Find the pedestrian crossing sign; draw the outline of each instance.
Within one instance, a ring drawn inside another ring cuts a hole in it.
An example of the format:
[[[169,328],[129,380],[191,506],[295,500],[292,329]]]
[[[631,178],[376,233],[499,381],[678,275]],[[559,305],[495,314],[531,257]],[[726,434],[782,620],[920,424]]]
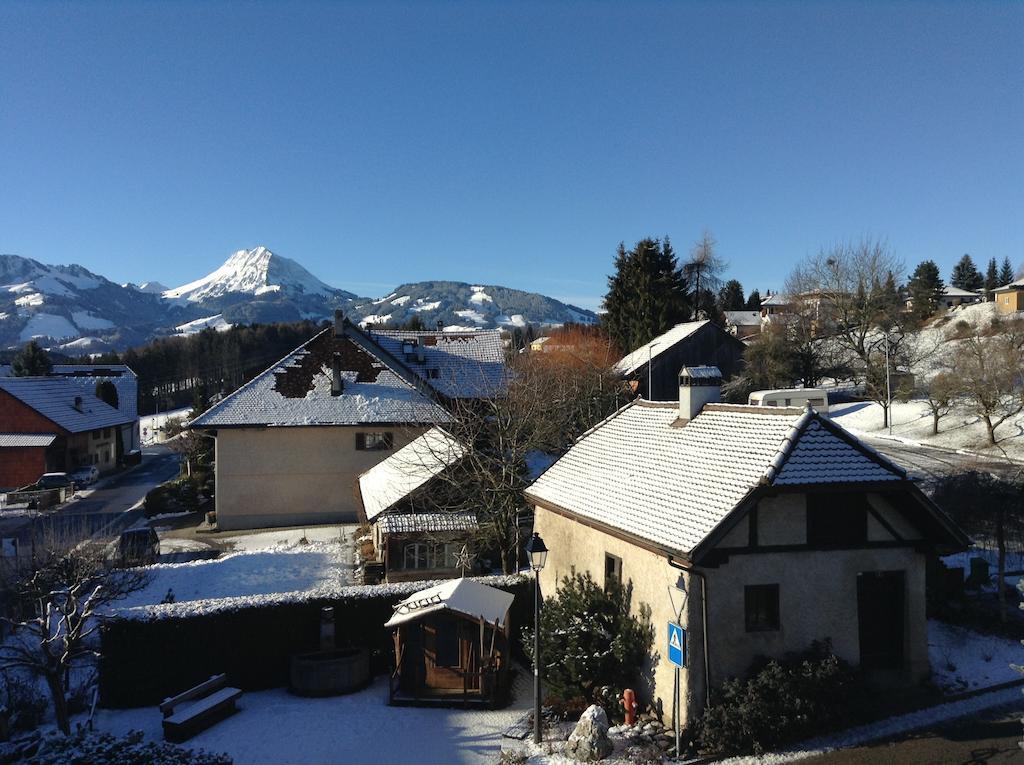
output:
[[[686,665],[685,631],[681,625],[670,622],[668,625],[668,658],[669,662],[677,667],[684,668]]]

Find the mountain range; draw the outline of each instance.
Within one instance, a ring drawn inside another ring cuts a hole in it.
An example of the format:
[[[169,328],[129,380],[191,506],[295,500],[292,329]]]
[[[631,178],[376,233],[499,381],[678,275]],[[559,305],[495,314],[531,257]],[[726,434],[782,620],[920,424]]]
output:
[[[263,246],[234,252],[221,266],[202,278],[171,289],[157,282],[118,284],[79,265],[49,265],[17,255],[0,255],[0,348],[11,348],[34,338],[47,347],[72,355],[129,347],[159,336],[197,332],[206,328],[225,329],[235,324],[264,323],[329,318],[337,308],[360,325],[403,324],[417,317],[428,327],[442,326],[450,330],[596,322],[595,313],[534,293],[498,286],[446,281],[431,281],[402,284],[382,299],[368,298],[325,284],[294,260],[275,254]]]

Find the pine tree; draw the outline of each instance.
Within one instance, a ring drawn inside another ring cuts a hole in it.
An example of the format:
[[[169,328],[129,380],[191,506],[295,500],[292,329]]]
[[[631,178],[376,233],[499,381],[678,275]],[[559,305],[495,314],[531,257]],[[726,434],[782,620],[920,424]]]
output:
[[[984,279],[982,275],[978,270],[969,254],[965,254],[956,265],[953,270],[951,278],[951,282],[952,286],[965,290],[974,291],[978,291],[982,289],[984,283]]]
[[[999,283],[999,286],[1004,286],[1014,281],[1014,271],[1009,257],[1005,257],[1000,270],[998,279]]]
[[[913,304],[913,314],[920,319],[930,317],[937,311],[940,305],[944,287],[939,268],[933,260],[926,260],[917,265],[908,283],[908,292]]]
[[[762,299],[759,291],[755,288],[748,297],[746,303],[746,309],[752,311],[756,310],[759,311],[761,307],[761,303]]]
[[[720,312],[730,311],[743,310],[746,302],[742,285],[738,280],[730,279],[722,288],[719,292],[718,299],[718,308]]]
[[[988,264],[985,277],[984,288],[986,295],[986,300],[991,300],[993,290],[1000,286],[998,278],[998,270],[996,258],[991,258]]]
[[[690,316],[690,304],[686,282],[668,238],[663,240],[648,238],[641,240],[628,252],[620,242],[615,259],[615,274],[608,278],[609,290],[604,300],[605,313],[602,321],[609,335],[619,348],[628,351],[639,347]]]
[[[11,364],[13,377],[37,376],[46,376],[52,371],[52,362],[46,351],[33,339],[27,343],[14,357]]]

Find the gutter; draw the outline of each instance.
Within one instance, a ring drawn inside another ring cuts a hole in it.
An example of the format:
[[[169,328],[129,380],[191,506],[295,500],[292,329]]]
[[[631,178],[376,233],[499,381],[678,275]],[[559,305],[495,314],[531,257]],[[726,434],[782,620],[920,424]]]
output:
[[[700,578],[702,585],[701,592],[702,626],[705,690],[705,708],[711,708],[711,689],[710,656],[708,633],[708,584],[705,574],[695,568],[681,565],[676,562],[670,554],[667,558],[668,564],[673,568],[684,571]]]

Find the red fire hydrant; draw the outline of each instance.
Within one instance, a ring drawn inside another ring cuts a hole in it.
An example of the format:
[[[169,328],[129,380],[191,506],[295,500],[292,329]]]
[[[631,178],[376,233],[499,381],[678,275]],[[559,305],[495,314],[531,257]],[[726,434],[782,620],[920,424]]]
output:
[[[624,708],[625,714],[625,724],[629,726],[634,726],[636,719],[636,711],[638,706],[635,700],[635,694],[633,690],[627,688],[624,691],[621,703]]]

